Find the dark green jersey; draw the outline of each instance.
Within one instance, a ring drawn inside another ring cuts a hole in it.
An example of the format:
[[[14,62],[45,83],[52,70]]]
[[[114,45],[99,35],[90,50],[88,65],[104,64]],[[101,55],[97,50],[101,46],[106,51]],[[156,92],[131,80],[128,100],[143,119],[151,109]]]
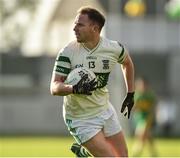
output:
[[[152,110],[154,107],[156,102],[156,98],[153,92],[149,90],[150,91],[143,92],[145,93],[137,92],[135,94],[135,105],[137,110],[140,111],[144,112],[148,112],[152,111]]]

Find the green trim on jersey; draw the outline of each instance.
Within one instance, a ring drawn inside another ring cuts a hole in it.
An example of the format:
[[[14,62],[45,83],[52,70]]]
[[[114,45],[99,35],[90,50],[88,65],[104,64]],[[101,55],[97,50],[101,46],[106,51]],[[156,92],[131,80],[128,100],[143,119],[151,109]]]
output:
[[[69,74],[71,70],[70,68],[66,68],[58,65],[56,65],[55,71],[66,74]]]
[[[119,59],[122,58],[123,54],[124,56],[124,47],[122,45],[122,50],[120,55],[119,58]]]
[[[91,53],[89,54],[91,54],[97,50],[100,45],[100,44],[102,40],[100,37],[100,40],[95,48],[92,49],[92,50],[88,48],[82,43],[82,45],[85,49],[86,50],[89,52]]]
[[[83,48],[89,52],[91,51],[91,50],[87,48],[84,44],[82,44]]]
[[[124,56],[123,58],[125,51],[124,46],[118,42],[119,46],[122,47],[122,50],[119,56],[119,61],[120,63],[124,60]]]
[[[97,87],[100,88],[101,88],[107,85],[107,84],[109,77],[110,72],[106,73],[95,73],[98,83]]]
[[[60,61],[56,61],[55,64],[55,68],[57,65],[62,67],[69,68],[71,67],[71,64],[67,62]]]
[[[97,50],[100,44],[100,41],[97,46],[98,47],[96,47],[92,50],[90,54],[91,54]]]
[[[63,56],[59,56],[57,60],[55,61],[61,61],[71,63],[70,59],[67,57]]]

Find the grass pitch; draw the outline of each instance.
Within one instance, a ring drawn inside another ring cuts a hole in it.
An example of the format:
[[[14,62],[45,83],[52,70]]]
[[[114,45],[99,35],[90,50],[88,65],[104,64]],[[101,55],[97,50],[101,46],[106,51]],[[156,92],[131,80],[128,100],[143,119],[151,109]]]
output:
[[[13,136],[9,137],[0,137],[0,157],[75,157],[73,153],[71,153],[70,149],[71,145],[74,141],[73,138],[69,137],[49,137],[51,136],[46,137],[28,136],[30,137],[25,136],[21,136],[15,137],[16,136]],[[178,139],[161,139],[157,138],[155,142],[158,152],[158,156],[161,157],[180,157],[180,138]],[[131,139],[127,139],[127,142],[129,150],[129,156],[131,156],[131,149],[133,140]],[[142,156],[147,157],[145,156],[150,156],[148,150],[148,148],[145,148],[145,149]]]

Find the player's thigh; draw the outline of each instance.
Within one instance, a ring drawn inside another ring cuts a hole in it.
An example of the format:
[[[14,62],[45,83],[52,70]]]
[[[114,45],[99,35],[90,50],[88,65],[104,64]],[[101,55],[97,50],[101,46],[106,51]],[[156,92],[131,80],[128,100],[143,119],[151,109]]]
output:
[[[96,134],[96,135],[86,142],[81,145],[85,146],[88,149],[93,156],[98,157],[114,157],[115,155],[115,154],[111,146],[107,141],[102,131],[101,131]]]
[[[128,155],[128,151],[126,143],[125,138],[122,131],[120,131],[120,132],[114,135],[107,137],[106,136],[107,141],[111,144],[119,157],[127,157]]]

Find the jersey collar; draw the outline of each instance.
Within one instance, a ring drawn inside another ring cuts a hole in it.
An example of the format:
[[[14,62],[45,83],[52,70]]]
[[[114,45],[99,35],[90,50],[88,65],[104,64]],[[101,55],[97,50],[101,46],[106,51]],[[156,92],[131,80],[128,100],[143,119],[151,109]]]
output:
[[[101,36],[100,39],[97,45],[95,45],[97,46],[92,49],[87,48],[84,44],[83,42],[82,45],[87,52],[91,54],[96,50],[97,50],[102,40]]]

